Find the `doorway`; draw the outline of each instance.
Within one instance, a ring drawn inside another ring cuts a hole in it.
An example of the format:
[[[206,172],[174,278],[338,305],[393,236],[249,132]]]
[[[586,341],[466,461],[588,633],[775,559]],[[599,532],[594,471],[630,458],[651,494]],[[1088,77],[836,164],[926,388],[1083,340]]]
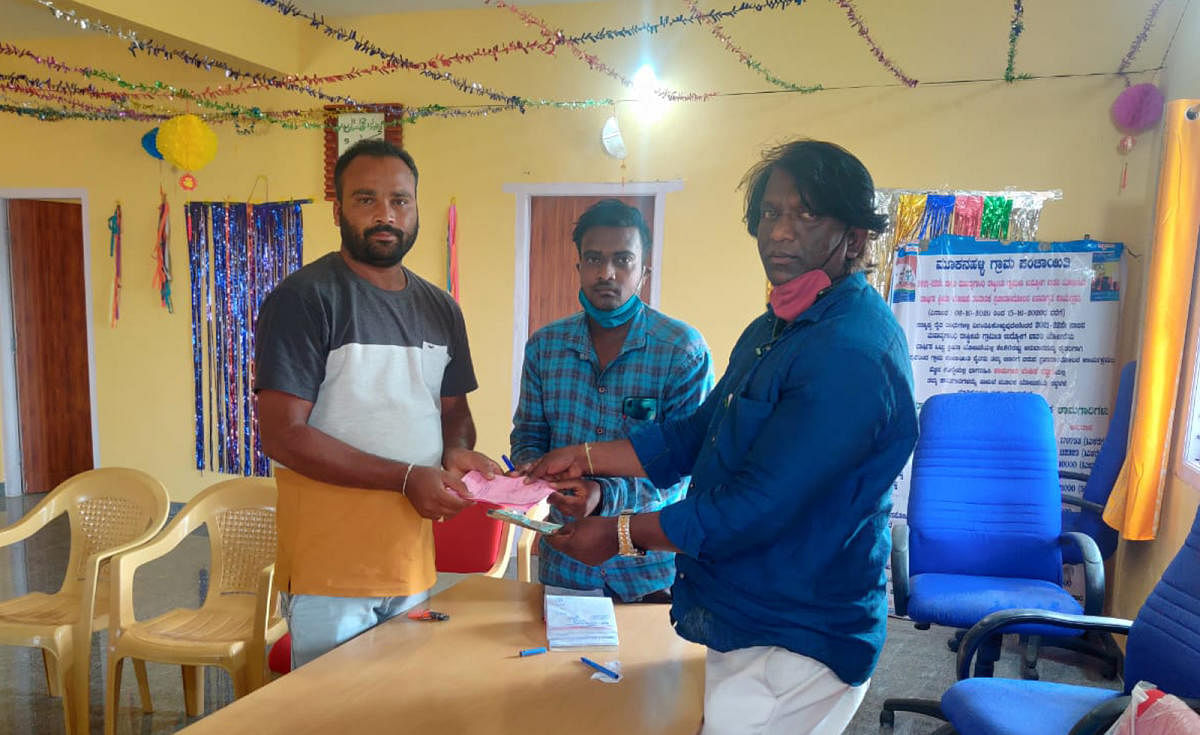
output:
[[[50,491],[64,479],[97,465],[98,459],[89,245],[87,229],[88,215],[86,193],[78,190],[0,190],[0,410],[3,416],[4,491],[7,496]]]
[[[605,198],[617,198],[641,210],[652,233],[651,274],[643,286],[642,298],[653,308],[658,308],[661,290],[665,194],[682,189],[683,181],[667,181],[622,184],[608,183],[507,184],[503,190],[516,196],[514,327],[511,411],[515,412],[519,397],[524,350],[529,335],[540,326],[579,310],[577,299],[578,283],[574,268],[577,258],[570,235],[577,217],[591,204]]]

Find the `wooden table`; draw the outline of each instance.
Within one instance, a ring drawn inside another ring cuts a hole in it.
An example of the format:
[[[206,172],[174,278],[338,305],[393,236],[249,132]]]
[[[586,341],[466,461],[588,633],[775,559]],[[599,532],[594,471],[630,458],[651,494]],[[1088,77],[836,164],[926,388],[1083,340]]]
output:
[[[184,729],[188,735],[247,733],[321,733],[499,734],[627,733],[695,735],[702,712],[705,648],[679,639],[670,625],[666,605],[617,605],[620,651],[600,649],[581,653],[601,662],[620,659],[624,679],[613,685],[590,679],[593,671],[578,661],[581,652],[553,652],[522,659],[517,651],[546,644],[541,585],[474,576],[433,597],[430,608],[451,615],[447,622],[415,622],[399,616]]]

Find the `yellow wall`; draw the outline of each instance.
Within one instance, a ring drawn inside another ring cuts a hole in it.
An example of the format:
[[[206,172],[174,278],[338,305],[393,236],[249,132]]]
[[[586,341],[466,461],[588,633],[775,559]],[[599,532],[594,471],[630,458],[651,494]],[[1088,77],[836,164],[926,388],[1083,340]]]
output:
[[[1161,503],[1158,537],[1154,541],[1136,542],[1121,541],[1115,554],[1116,570],[1112,584],[1112,615],[1133,618],[1169,563],[1178,551],[1190,528],[1200,500],[1200,488],[1186,482],[1173,472],[1168,472]],[[1191,40],[1200,37],[1200,7],[1189,7],[1179,28],[1177,43],[1172,47],[1164,77],[1164,86],[1168,99],[1200,99],[1200,51]],[[1181,396],[1175,430],[1177,435],[1187,429],[1184,425],[1189,407],[1185,396]],[[1176,450],[1172,445],[1171,467],[1174,468]],[[1185,376],[1192,366],[1187,364],[1182,372]]]
[[[616,107],[630,153],[624,166],[601,152],[598,133],[611,108],[498,114],[485,118],[424,120],[405,129],[405,141],[421,168],[420,201],[424,229],[408,264],[434,281],[442,278],[445,206],[453,195],[458,201],[462,299],[481,387],[471,398],[484,452],[505,451],[511,415],[514,197],[501,191],[504,183],[683,180],[684,188],[666,197],[662,308],[700,328],[721,367],[743,325],[762,308],[763,276],[751,241],[740,224],[737,182],[764,145],[802,135],[839,141],[863,159],[881,187],[1063,189],[1064,200],[1048,204],[1041,225],[1044,239],[1095,237],[1124,241],[1142,257],[1146,254],[1158,148],[1157,134],[1144,134],[1128,159],[1120,159],[1107,109],[1123,83],[1107,76],[899,88],[882,69],[833,4],[808,3],[798,10],[747,15],[727,24],[728,32],[780,76],[798,81],[867,88],[726,97],[674,106],[655,126],[641,125],[627,103]],[[186,197],[137,144],[149,124],[39,123],[9,117],[0,140],[0,180],[8,187],[83,187],[89,192],[102,463],[143,467],[166,482],[175,499],[186,499],[217,477],[191,470],[191,373],[182,203],[188,198],[245,198],[257,173],[269,174],[272,198],[314,197],[305,210],[307,261],[337,247],[329,205],[322,201],[319,133],[272,130],[241,137],[222,126],[218,159],[198,175],[202,188]],[[924,80],[998,77],[1003,70],[1011,7],[928,1],[903,3],[859,2],[881,47],[910,74]],[[1145,9],[1113,1],[1111,13],[1096,15],[1091,2],[1075,0],[1029,7],[1017,69],[1037,73],[1083,73],[1114,69]],[[697,27],[587,47],[629,74],[643,60],[653,60],[664,84],[685,89],[755,90],[769,86]],[[381,46],[403,47],[412,58],[536,34],[504,11],[483,9],[351,20]],[[532,97],[582,98],[625,95],[620,87],[559,49],[555,57],[521,56],[450,69],[477,82]],[[120,43],[98,40],[26,44],[81,64],[120,69],[139,79],[194,78],[196,73],[180,64],[130,59]],[[584,31],[680,12],[679,3],[612,3],[537,7],[555,26]],[[160,181],[169,190],[173,212],[177,312],[168,316],[157,306],[151,284],[154,213]],[[400,73],[342,84],[337,91],[375,102],[462,102],[462,97],[431,81]],[[116,199],[123,200],[126,226],[123,318],[117,330],[107,328],[107,292],[111,275],[105,221]],[[313,32],[307,71],[331,72],[373,62]],[[1131,260],[1120,346],[1123,357],[1134,353],[1142,261]],[[1167,36],[1155,33],[1146,44],[1146,59],[1160,59]],[[312,105],[306,97],[265,96],[283,106]],[[1129,162],[1129,188],[1117,191],[1122,161]],[[1172,22],[1180,4],[1172,2],[1162,12]],[[1086,13],[1095,21],[1085,30],[1077,19]]]

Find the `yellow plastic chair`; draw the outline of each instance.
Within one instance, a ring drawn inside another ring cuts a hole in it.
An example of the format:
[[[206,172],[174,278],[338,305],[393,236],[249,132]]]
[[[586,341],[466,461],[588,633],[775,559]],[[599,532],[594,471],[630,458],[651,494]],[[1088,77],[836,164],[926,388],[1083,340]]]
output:
[[[53,594],[35,593],[0,602],[0,644],[42,648],[49,694],[62,697],[66,733],[80,735],[89,732],[89,684],[91,633],[108,625],[108,559],[118,553],[142,545],[162,528],[169,511],[169,498],[163,484],[139,470],[120,468],[103,468],[83,472],[64,481],[18,522],[0,530],[0,548],[26,539],[63,513],[68,515],[71,533],[70,553],[66,573],[59,591]],[[137,671],[144,687],[145,669]]]
[[[108,665],[105,700],[105,734],[115,732],[123,659],[132,658],[139,676],[146,660],[181,665],[186,713],[197,717],[203,710],[203,666],[220,666],[230,673],[236,697],[241,697],[264,683],[266,647],[286,633],[286,622],[278,613],[278,592],[274,585],[274,563],[276,555],[276,512],[277,491],[273,478],[238,478],[211,485],[192,499],[154,541],[113,559],[112,592],[114,609],[109,628]],[[200,609],[176,609],[149,620],[136,621],[133,608],[133,579],[137,568],[172,551],[190,532],[207,524],[211,551],[210,586]],[[153,712],[149,689],[140,685],[143,712]]]

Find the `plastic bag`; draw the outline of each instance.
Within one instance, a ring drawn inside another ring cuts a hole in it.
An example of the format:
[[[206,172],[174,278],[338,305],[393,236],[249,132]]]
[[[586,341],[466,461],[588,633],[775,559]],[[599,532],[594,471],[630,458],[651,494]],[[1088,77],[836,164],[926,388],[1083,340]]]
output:
[[[1131,700],[1126,710],[1112,727],[1107,731],[1106,735],[1193,735],[1200,732],[1200,716],[1177,697],[1164,693],[1149,682],[1141,681],[1131,690]]]

